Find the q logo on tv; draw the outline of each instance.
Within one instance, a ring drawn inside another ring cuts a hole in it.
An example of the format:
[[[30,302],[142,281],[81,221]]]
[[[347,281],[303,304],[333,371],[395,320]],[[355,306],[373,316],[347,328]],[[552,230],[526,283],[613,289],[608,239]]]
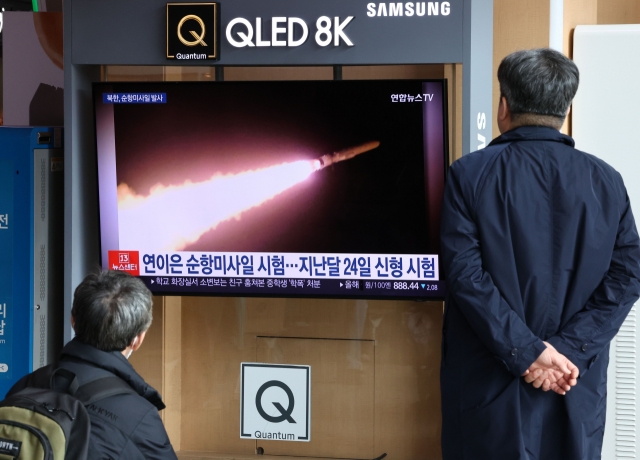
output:
[[[166,36],[167,46],[166,55],[167,59],[190,60],[218,60],[218,41],[219,3],[166,3]]]

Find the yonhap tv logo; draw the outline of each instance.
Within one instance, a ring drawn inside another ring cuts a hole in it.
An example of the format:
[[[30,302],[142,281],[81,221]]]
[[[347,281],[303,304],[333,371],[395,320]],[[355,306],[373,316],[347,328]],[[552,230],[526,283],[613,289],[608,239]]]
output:
[[[167,28],[166,32],[167,44],[167,59],[192,60],[218,60],[218,41],[219,3],[166,3],[166,18]]]
[[[283,441],[310,441],[310,365],[293,365],[250,363],[241,363],[241,418],[240,437],[244,439],[278,440]]]

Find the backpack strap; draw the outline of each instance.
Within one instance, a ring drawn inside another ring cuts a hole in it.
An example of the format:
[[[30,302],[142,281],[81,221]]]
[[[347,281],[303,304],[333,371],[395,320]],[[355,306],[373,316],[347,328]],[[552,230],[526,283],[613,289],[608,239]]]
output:
[[[138,393],[128,384],[125,381],[118,377],[112,376],[114,377],[106,377],[97,379],[80,386],[73,395],[86,406],[106,398],[117,395],[126,394],[138,395]]]
[[[106,398],[117,395],[126,394],[139,395],[134,389],[122,379],[116,376],[101,377],[80,386],[77,379],[76,374],[69,370],[59,367],[54,369],[49,378],[49,388],[55,391],[72,395],[86,406]]]
[[[73,395],[78,391],[79,385],[76,374],[66,369],[57,367],[51,373],[49,379],[49,388],[55,391],[68,394]]]

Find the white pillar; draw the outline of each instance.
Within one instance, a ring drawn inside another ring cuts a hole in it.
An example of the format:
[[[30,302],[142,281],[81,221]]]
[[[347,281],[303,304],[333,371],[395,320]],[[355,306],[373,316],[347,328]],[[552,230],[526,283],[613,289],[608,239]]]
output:
[[[549,39],[549,47],[560,52],[563,52],[563,41],[564,19],[564,0],[550,0],[550,16]]]
[[[595,155],[610,164],[622,175],[632,207],[636,216],[636,224],[640,224],[640,160],[637,154],[637,141],[634,134],[640,124],[640,91],[637,83],[640,79],[640,25],[589,25],[577,27],[574,34],[573,58],[580,71],[580,85],[573,104],[573,119],[572,132],[577,148]],[[638,326],[637,311],[639,307],[637,303],[611,344],[608,372],[606,423],[602,456],[602,460],[633,459],[640,457],[640,425],[637,418],[640,413],[640,399],[638,395],[638,369],[640,365],[640,330]]]

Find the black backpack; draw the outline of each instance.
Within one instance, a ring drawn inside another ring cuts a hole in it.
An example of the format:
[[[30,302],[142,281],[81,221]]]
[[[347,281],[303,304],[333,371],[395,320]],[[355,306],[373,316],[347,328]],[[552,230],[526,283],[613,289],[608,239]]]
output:
[[[27,387],[10,395],[0,403],[0,459],[5,458],[20,460],[87,460],[90,448],[89,444],[91,425],[86,406],[108,397],[126,393],[137,394],[126,382],[115,376],[98,378],[79,387],[75,373],[53,364],[37,370],[28,376]]]

